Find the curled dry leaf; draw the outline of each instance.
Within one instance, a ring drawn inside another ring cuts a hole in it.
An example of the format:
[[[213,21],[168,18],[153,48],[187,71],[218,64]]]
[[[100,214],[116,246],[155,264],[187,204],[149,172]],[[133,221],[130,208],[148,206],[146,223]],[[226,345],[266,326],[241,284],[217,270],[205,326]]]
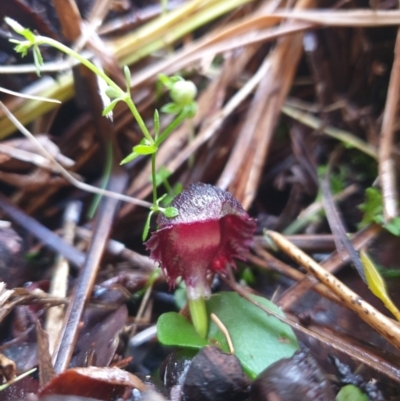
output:
[[[122,395],[127,388],[135,388],[142,392],[146,391],[147,387],[138,377],[128,372],[118,368],[96,367],[88,367],[86,368],[80,368],[70,369],[58,375],[40,391],[40,396],[44,396],[53,394],[60,395],[79,396],[95,398],[101,400],[107,400],[114,399],[118,394]]]
[[[15,362],[8,358],[4,355],[0,353],[0,383],[8,382],[14,378],[15,378],[16,374],[16,366]]]

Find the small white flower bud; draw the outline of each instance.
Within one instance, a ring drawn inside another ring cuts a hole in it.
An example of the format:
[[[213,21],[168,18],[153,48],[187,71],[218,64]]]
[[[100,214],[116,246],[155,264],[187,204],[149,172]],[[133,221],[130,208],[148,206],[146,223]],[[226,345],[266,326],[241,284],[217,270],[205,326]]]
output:
[[[176,81],[172,86],[170,91],[170,95],[173,101],[177,104],[183,106],[190,104],[195,98],[197,94],[197,89],[195,85],[192,81]]]

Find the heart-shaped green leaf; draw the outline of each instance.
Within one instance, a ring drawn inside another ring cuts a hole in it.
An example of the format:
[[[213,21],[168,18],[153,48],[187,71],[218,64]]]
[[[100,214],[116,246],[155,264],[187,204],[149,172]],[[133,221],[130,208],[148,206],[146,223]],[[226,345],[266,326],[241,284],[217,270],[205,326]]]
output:
[[[207,302],[207,311],[216,315],[228,330],[235,350],[235,354],[240,360],[244,370],[251,378],[255,377],[271,364],[283,358],[290,357],[299,349],[296,337],[291,327],[268,314],[234,292],[224,292],[212,296]],[[224,336],[214,323],[211,323],[208,335],[209,343],[220,344],[222,350],[228,352],[229,348]],[[282,312],[277,306],[267,299],[256,296],[250,296],[256,301],[276,313],[283,316]]]
[[[177,346],[187,348],[192,348],[199,349],[207,345],[208,343],[205,339],[201,338],[191,323],[183,316],[175,312],[169,312],[161,315],[157,322],[157,332],[158,340],[163,344],[169,346]]]
[[[239,359],[245,371],[253,379],[272,363],[283,358],[292,356],[299,347],[294,332],[288,325],[269,315],[259,308],[233,292],[224,292],[213,295],[206,303],[208,314],[214,313],[227,329],[232,340],[236,355]],[[165,345],[200,349],[207,344],[219,346],[224,352],[230,352],[225,336],[214,323],[210,322],[207,341],[201,338],[191,324],[182,316],[173,312],[162,315],[158,320],[157,327],[159,341]],[[254,300],[278,314],[283,315],[279,308],[271,302],[262,297],[252,296]]]

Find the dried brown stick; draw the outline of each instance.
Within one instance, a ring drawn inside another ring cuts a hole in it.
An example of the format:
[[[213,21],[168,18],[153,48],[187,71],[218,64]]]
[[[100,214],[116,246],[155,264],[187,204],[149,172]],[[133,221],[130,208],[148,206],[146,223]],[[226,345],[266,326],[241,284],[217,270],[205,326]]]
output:
[[[82,265],[85,259],[85,254],[73,246],[65,242],[62,238],[55,234],[53,232],[33,218],[29,216],[19,208],[11,203],[7,197],[0,193],[0,208],[14,221],[34,236],[43,242],[51,249],[65,257],[68,260],[79,267]]]
[[[290,308],[292,304],[296,303],[301,296],[311,288],[312,288],[313,284],[306,276],[304,279],[294,285],[289,289],[280,297],[279,302],[282,309],[286,310]],[[352,240],[353,245],[356,250],[359,250],[368,244],[383,229],[378,225],[373,225],[355,234]],[[333,252],[326,260],[321,263],[321,266],[329,272],[332,273],[336,272],[342,266],[350,260],[347,254],[343,255],[337,252]]]
[[[79,327],[85,307],[89,300],[100,265],[101,260],[113,224],[114,218],[119,202],[115,199],[104,198],[101,201],[94,229],[93,239],[90,246],[76,286],[67,309],[63,326],[60,334],[58,347],[53,355],[55,372],[60,373],[68,368],[79,333]],[[121,192],[125,190],[128,179],[127,174],[119,165],[120,156],[115,141],[115,137],[110,120],[101,117],[104,105],[99,94],[99,83],[96,76],[84,66],[79,66],[76,71],[81,80],[80,85],[82,96],[89,108],[93,118],[96,132],[103,147],[103,154],[106,158],[106,147],[111,146],[113,151],[112,158],[112,169],[107,188]],[[70,23],[68,11],[64,14],[59,16],[62,26]],[[74,21],[80,31],[80,21]],[[67,39],[76,40],[76,36]],[[69,0],[72,4],[75,0]]]
[[[60,19],[62,33],[65,38],[69,40],[74,41],[80,37],[81,31],[80,26],[82,22],[81,16],[78,8],[74,0],[53,0],[54,5],[57,13]]]
[[[320,180],[320,185],[325,212],[331,230],[334,235],[337,249],[340,254],[345,250],[349,256],[358,273],[365,283],[366,282],[365,275],[362,264],[359,257],[356,252],[352,243],[349,239],[343,223],[335,204],[333,198],[330,188],[330,184],[327,176]]]
[[[249,254],[245,255],[246,259],[263,269],[270,271],[275,271],[288,277],[294,280],[299,281],[306,277],[303,273],[299,271],[284,263],[270,254],[266,251],[259,247],[256,247],[254,250],[258,256],[256,256]],[[311,278],[306,280],[311,280],[313,285],[312,290],[318,293],[322,296],[334,302],[338,303],[342,305],[341,301],[330,291],[327,287],[320,283],[315,283],[314,279]],[[279,302],[276,303],[280,306]]]
[[[138,253],[130,249],[126,248],[125,244],[118,241],[110,238],[106,245],[107,252],[111,255],[115,256],[119,256],[133,264],[136,267],[146,270],[150,272],[154,271],[157,267],[157,263],[152,260],[147,256]],[[89,242],[92,240],[92,232],[88,229],[84,227],[77,227],[76,231],[77,237],[86,241]]]
[[[275,232],[269,231],[267,233],[276,244],[287,254],[332,291],[336,296],[344,302],[349,309],[353,310],[356,314],[384,337],[384,338],[398,349],[400,349],[400,326],[396,322],[382,314],[350,289],[334,276],[322,267],[310,257],[288,241],[281,235]]]
[[[68,262],[65,257],[58,254],[53,269],[50,285],[49,294],[61,297],[66,297],[68,288],[68,279],[70,272],[70,267]],[[64,317],[65,309],[63,306],[57,306],[48,309],[44,327],[48,335],[48,343],[50,354],[53,354],[57,344]],[[67,206],[64,213],[62,234],[65,242],[73,246],[76,226],[80,217],[81,205],[78,201],[70,201]]]
[[[302,52],[302,34],[295,34],[283,38],[278,43],[275,49],[264,59],[264,64],[268,65],[268,71],[260,83],[255,94],[238,139],[232,152],[229,160],[217,184],[223,188],[228,188],[243,205],[246,210],[254,200],[263,167],[266,162],[266,158],[273,136],[275,125],[280,114],[280,110],[292,82],[296,68]],[[311,0],[299,0],[296,5],[297,9],[311,6]]]
[[[83,311],[92,291],[95,279],[100,266],[100,261],[103,254],[108,237],[110,233],[118,203],[117,199],[107,198],[103,198],[100,206],[91,244],[76,287],[66,314],[66,321],[61,334],[60,347],[57,351],[55,361],[55,370],[59,373],[67,369],[71,357],[74,349],[79,331],[79,326]],[[109,186],[109,190],[123,192],[127,183],[127,175],[119,166],[114,163]],[[112,130],[109,125],[110,133]]]
[[[285,235],[286,238],[294,244],[301,249],[305,251],[316,252],[322,253],[323,252],[331,252],[335,250],[335,244],[334,240],[333,235],[329,234],[296,234],[294,235]],[[261,246],[267,250],[271,250],[271,245],[267,241],[264,236],[255,236],[254,239],[255,244]]]
[[[302,52],[302,32],[294,35],[289,35],[278,42],[273,54],[271,57],[272,69],[270,79],[269,93],[263,111],[263,116],[260,120],[257,129],[256,141],[252,143],[255,148],[253,161],[248,172],[247,179],[241,181],[242,187],[240,196],[244,208],[248,209],[254,201],[262,175],[263,169],[267,162],[268,155],[274,136],[276,127],[280,114],[281,107],[283,104],[292,84]],[[295,7],[307,7],[311,5],[312,0],[300,0]]]
[[[397,34],[395,49],[395,57],[392,68],[388,89],[382,124],[381,133],[379,153],[379,171],[380,183],[382,190],[384,216],[387,222],[397,216],[398,198],[396,186],[396,181],[395,164],[392,153],[393,149],[393,143],[395,126],[399,103],[400,85],[400,28]]]

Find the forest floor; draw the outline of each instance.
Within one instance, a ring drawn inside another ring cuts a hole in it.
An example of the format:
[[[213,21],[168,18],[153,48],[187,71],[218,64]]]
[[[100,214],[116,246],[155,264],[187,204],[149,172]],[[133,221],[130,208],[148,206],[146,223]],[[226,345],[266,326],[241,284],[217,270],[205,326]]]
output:
[[[399,177],[400,13],[397,2],[389,0],[364,1],[196,0],[11,0],[0,3],[0,19],[12,18],[0,26],[0,400],[233,400],[269,401],[318,400],[400,400],[400,290],[398,193]],[[201,258],[207,259],[203,275],[213,294],[207,302],[206,336],[197,329],[190,293],[198,290],[191,277]],[[189,263],[175,271],[166,259],[180,260],[179,250],[190,251]],[[199,182],[214,185],[207,194],[187,188]],[[193,206],[190,222],[185,221],[187,209],[179,209],[183,198]],[[196,231],[208,218],[218,231]],[[178,234],[150,234],[163,227]],[[244,225],[229,225],[239,219]]]

